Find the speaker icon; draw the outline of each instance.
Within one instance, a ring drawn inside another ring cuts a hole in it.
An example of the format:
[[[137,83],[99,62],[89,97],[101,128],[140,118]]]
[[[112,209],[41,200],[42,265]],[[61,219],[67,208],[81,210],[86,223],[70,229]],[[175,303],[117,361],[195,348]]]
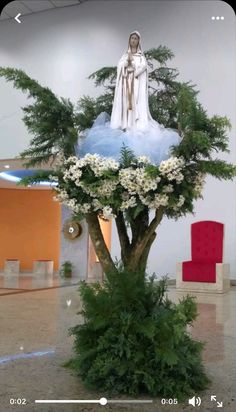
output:
[[[195,407],[196,405],[199,406],[201,405],[201,398],[199,397],[196,398],[195,396],[191,398],[190,398],[188,402],[189,404]]]

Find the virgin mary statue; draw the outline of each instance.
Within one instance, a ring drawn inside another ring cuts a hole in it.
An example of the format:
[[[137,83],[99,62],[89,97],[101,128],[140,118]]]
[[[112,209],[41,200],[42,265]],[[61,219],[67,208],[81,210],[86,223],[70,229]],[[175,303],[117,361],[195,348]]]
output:
[[[91,129],[87,130],[84,138],[78,140],[78,156],[83,156],[87,153],[98,154],[108,157],[112,157],[118,160],[120,156],[120,151],[123,145],[131,148],[136,156],[148,156],[152,162],[158,164],[169,157],[171,146],[178,145],[181,139],[177,132],[171,129],[165,128],[152,118],[149,110],[148,99],[148,69],[147,62],[141,48],[141,37],[138,31],[133,31],[129,36],[128,46],[127,50],[122,56],[118,63],[116,84],[113,104],[111,116],[104,112],[99,115],[95,121]]]
[[[144,55],[141,49],[140,38],[140,34],[136,31],[129,36],[128,50],[121,58],[118,64],[117,73],[117,80],[111,118],[111,128],[115,129],[119,128],[125,130],[130,129],[147,130],[151,116],[149,112],[148,101],[148,84],[147,63]]]

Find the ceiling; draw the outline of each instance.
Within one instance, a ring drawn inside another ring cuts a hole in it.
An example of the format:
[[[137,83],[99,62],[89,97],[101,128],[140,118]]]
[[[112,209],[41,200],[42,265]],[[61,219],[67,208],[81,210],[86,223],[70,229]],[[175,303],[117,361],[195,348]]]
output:
[[[22,171],[26,169],[23,165],[24,162],[25,164],[25,160],[18,158],[14,158],[16,159],[0,159],[0,174],[3,172],[18,171],[22,170]],[[0,175],[0,189],[16,189],[23,190],[21,189],[28,190],[50,190],[52,189],[48,186],[38,186],[40,185],[34,186],[26,187],[22,185],[18,186],[15,182],[3,179]],[[52,165],[50,164],[45,164],[39,167],[42,170],[52,169]],[[32,168],[32,167],[29,169],[34,170],[38,170],[39,168],[38,167]],[[8,166],[7,168],[4,166]],[[20,173],[17,174],[20,175]]]
[[[12,1],[5,6],[0,16],[0,20],[5,20],[15,18],[19,13],[23,16],[25,15],[29,15],[40,12],[59,8],[77,5],[84,2],[89,0],[16,0]]]

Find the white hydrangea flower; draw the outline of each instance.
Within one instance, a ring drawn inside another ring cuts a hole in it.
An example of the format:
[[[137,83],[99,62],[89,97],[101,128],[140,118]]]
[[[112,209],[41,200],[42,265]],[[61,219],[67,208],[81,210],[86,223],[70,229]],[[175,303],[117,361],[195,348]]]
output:
[[[118,183],[119,182],[115,181],[108,180],[107,179],[103,181],[98,190],[98,191],[101,196],[105,196],[107,197],[111,196],[111,195],[116,188],[116,187]]]
[[[113,214],[112,209],[110,206],[105,206],[104,208],[103,206],[102,213],[105,219],[109,219],[107,220],[114,218],[112,217],[117,217],[115,216],[117,215]]]
[[[163,193],[170,193],[174,191],[173,185],[169,184],[165,186],[164,186],[162,190]]]
[[[91,204],[87,203],[85,203],[80,206],[80,211],[83,213],[89,213],[87,212],[91,211]]]
[[[150,158],[146,156],[141,156],[137,157],[137,162],[139,163],[150,164],[151,162]]]
[[[135,207],[137,204],[135,196],[131,196],[128,200],[122,202],[120,209],[122,211],[123,211],[129,208]]]
[[[66,199],[61,202],[63,204],[73,211],[73,212],[77,213],[79,211],[79,207],[77,203],[76,199],[73,198],[73,199],[66,200]]]
[[[157,194],[154,196],[154,200],[153,203],[155,208],[157,208],[161,206],[167,206],[168,204],[169,196],[168,198],[167,194]]]
[[[105,163],[107,168],[115,171],[119,169],[119,163],[117,162],[112,158],[108,158],[107,160],[106,158],[106,163]]]
[[[179,173],[176,177],[175,179],[177,184],[179,184],[183,181],[184,177],[184,176],[180,171]]]
[[[49,180],[51,180],[57,182],[58,182],[58,176],[50,175],[49,176]]]
[[[98,200],[100,199],[94,198],[92,202],[94,212],[95,211],[96,211],[100,209],[102,209],[102,205],[100,201]]]
[[[161,179],[158,177],[154,178],[154,179],[147,175],[147,174],[144,167],[134,169],[130,167],[129,168],[123,169],[119,171],[119,181],[122,186],[132,195],[133,194],[142,194],[146,193],[151,190],[156,190],[158,184]]]
[[[185,197],[182,195],[179,196],[179,202],[178,200],[177,207],[179,208],[183,205],[185,201]]]
[[[66,191],[65,190],[61,190],[57,188],[55,188],[58,193],[57,196],[58,200],[62,202],[69,199],[69,197]]]
[[[168,205],[169,197],[165,194],[156,194],[152,200],[150,196],[144,197],[145,196],[140,196],[139,195],[140,199],[144,205],[148,206],[149,209],[157,209],[161,206],[166,206]]]
[[[78,158],[75,156],[72,156],[68,157],[68,158],[64,160],[64,164],[75,163],[77,162]]]
[[[111,170],[116,171],[119,167],[119,163],[117,162],[112,158],[106,158],[101,156],[97,154],[87,154],[81,159],[83,162],[83,166],[85,165],[89,165],[92,170],[97,177],[102,176],[105,170]]]
[[[178,202],[173,206],[173,210],[178,211],[180,210],[183,205],[185,201],[185,197],[182,195],[180,195],[179,198]]]
[[[87,153],[84,157],[84,159],[87,163],[91,163],[95,162],[95,161],[100,159],[100,156],[97,154],[96,153],[94,154]]]
[[[184,178],[183,174],[181,173],[181,169],[184,167],[185,163],[184,159],[182,157],[178,158],[173,156],[168,159],[161,162],[159,168],[161,175],[167,177],[168,180],[173,181],[171,180],[176,180],[177,184],[181,183]]]
[[[85,166],[86,164],[86,160],[85,162],[84,158],[80,158],[79,160],[78,158],[76,164],[78,168],[81,168]]]
[[[168,179],[169,180],[171,181],[176,180],[177,185],[178,184],[182,182],[184,178],[183,174],[182,173],[177,171],[172,171],[174,172],[169,173],[166,175]]]
[[[126,168],[119,171],[119,181],[122,186],[126,189],[127,189],[130,194],[135,194],[137,190],[137,185],[135,182],[135,178],[136,174],[135,170],[130,167],[128,168]]]
[[[76,204],[76,199],[71,199],[67,201],[67,205],[71,208],[73,208]]]
[[[82,175],[82,169],[81,171],[77,164],[76,164],[69,166],[69,169],[66,169],[63,174],[63,180],[66,181],[72,180],[73,181],[78,183],[80,178]]]
[[[63,180],[65,181],[70,179],[70,172],[67,170],[65,170],[63,174]]]
[[[150,196],[146,196],[146,197],[140,194],[139,193],[139,197],[141,201],[144,205],[149,206],[150,202],[151,202],[151,198]]]
[[[205,175],[203,173],[199,173],[196,177],[194,181],[194,189],[197,195],[200,195],[203,189],[205,182]]]

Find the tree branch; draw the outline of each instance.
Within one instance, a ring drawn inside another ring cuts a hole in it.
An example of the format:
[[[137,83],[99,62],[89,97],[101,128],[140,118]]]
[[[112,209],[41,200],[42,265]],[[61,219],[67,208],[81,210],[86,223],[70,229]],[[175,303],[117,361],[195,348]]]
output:
[[[149,222],[149,213],[148,209],[144,209],[146,210],[141,211],[135,219],[131,219],[130,226],[131,226],[132,234],[132,241],[131,246],[135,245],[137,240],[140,238],[144,237],[143,236],[144,231],[148,228]]]
[[[123,262],[125,263],[127,259],[129,250],[130,250],[130,241],[128,236],[127,229],[125,223],[124,217],[122,212],[118,212],[118,213],[115,219],[117,229],[120,242],[121,250],[121,257]]]
[[[145,272],[146,270],[147,262],[150,250],[153,243],[157,235],[155,232],[153,232],[147,243],[143,253],[142,253],[139,264],[139,270]]]
[[[164,207],[161,207],[156,210],[155,216],[148,227],[146,229],[140,236],[133,248],[131,254],[130,252],[129,260],[130,262],[137,261],[137,258],[142,255],[149,241],[162,219],[164,211]]]

